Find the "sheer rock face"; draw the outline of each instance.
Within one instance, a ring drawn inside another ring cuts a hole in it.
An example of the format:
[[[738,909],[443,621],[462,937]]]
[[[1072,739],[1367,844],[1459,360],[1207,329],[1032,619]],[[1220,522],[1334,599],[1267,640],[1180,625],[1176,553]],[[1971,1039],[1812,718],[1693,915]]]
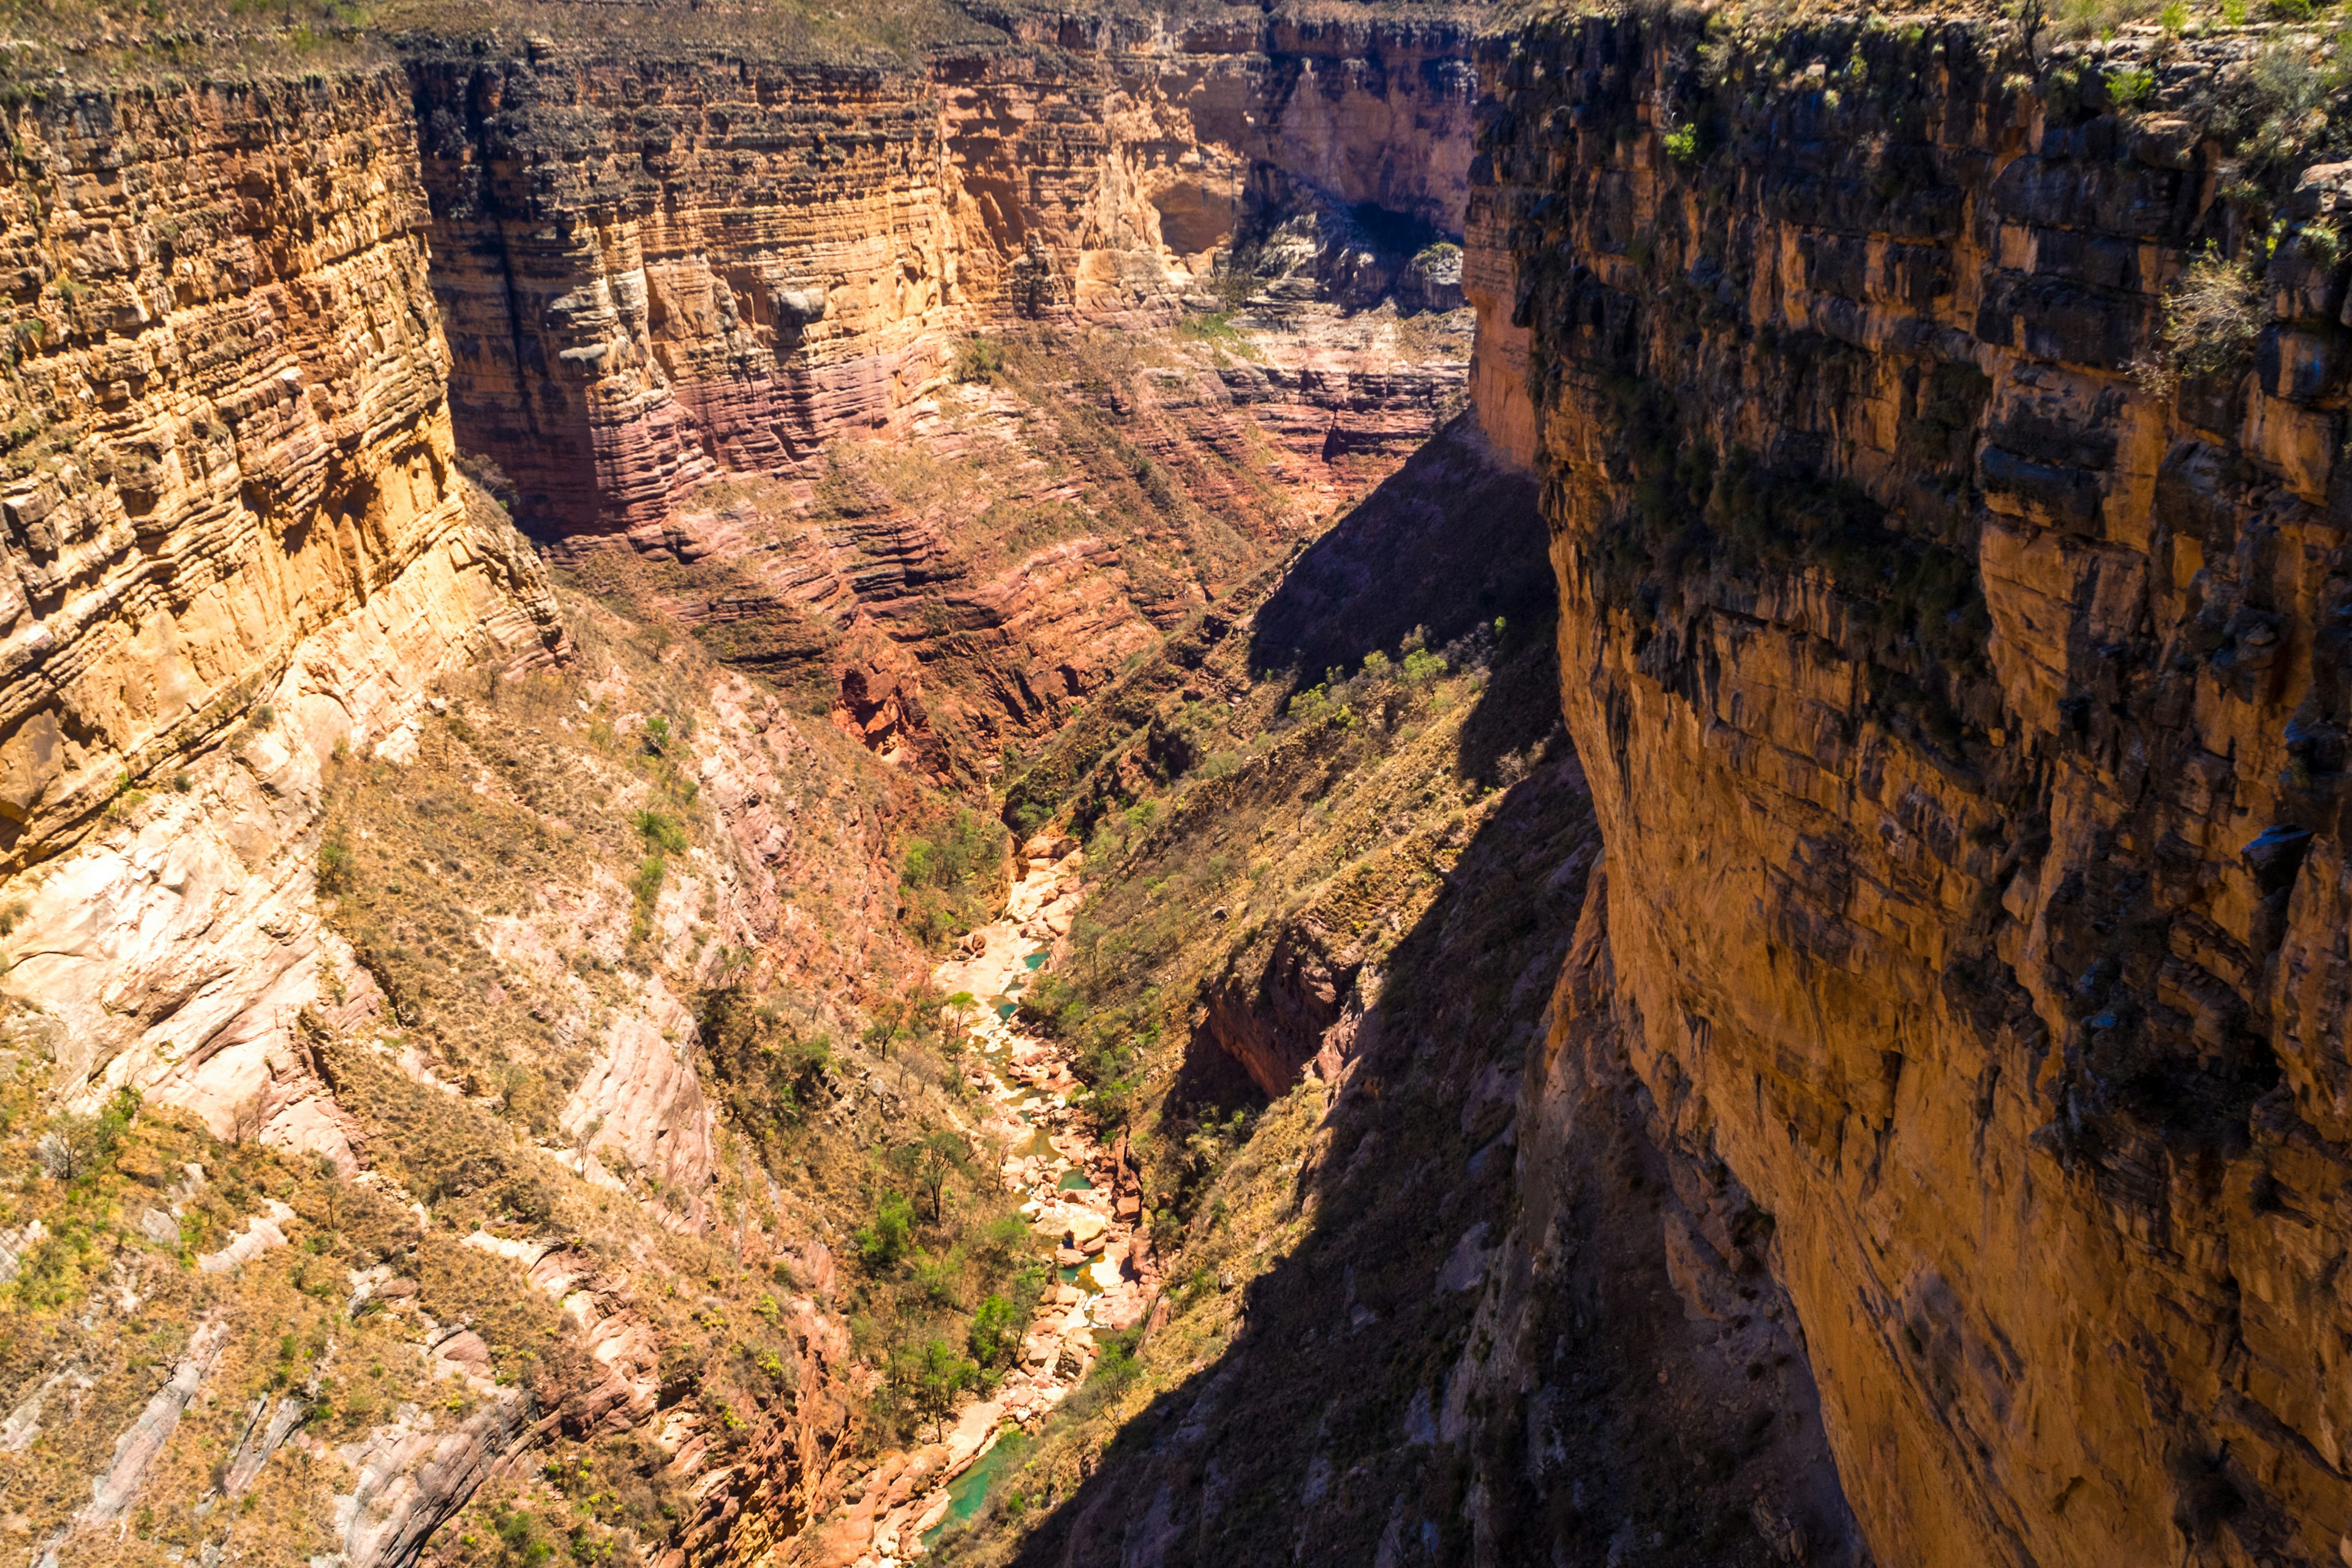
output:
[[[82,827],[120,785],[172,765],[272,695],[299,748],[318,752],[380,729],[421,677],[468,639],[530,637],[552,626],[547,602],[509,594],[516,563],[483,552],[457,491],[443,379],[446,361],[428,286],[411,121],[398,75],[382,72],[287,83],[37,100],[9,114],[20,154],[0,178],[0,283],[19,304],[0,377],[0,420],[9,448],[0,490],[0,856],[19,868]]]
[[[365,750],[412,714],[436,675],[490,652],[544,656],[562,637],[546,581],[528,548],[456,473],[407,99],[396,71],[314,79],[39,102],[11,116],[21,155],[0,185],[10,292],[21,302],[0,395],[12,444],[0,496],[6,673],[0,682],[0,830],[10,870],[55,856],[15,887],[10,994],[51,1020],[58,1077],[75,1086],[103,1071],[226,1125],[234,1104],[264,1095],[288,1141],[350,1160],[348,1144],[282,1023],[318,994],[324,948],[308,895],[320,767],[338,745]],[[131,786],[163,793],[164,804],[134,829],[100,818],[100,808]]]
[[[515,480],[531,527],[572,540],[622,531],[659,542],[677,497],[722,473],[800,476],[824,442],[849,432],[892,428],[921,392],[940,383],[956,336],[1003,321],[1166,315],[1199,293],[1213,257],[1289,211],[1368,204],[1435,234],[1459,232],[1475,88],[1467,28],[1454,24],[1261,23],[1128,39],[1093,23],[1026,21],[1011,47],[935,60],[925,72],[765,64],[740,57],[622,58],[541,50],[523,59],[422,53],[409,66],[434,219],[435,280],[453,351],[451,391],[467,446],[491,454]]]
[[[1722,1160],[1769,1215],[1853,1504],[1881,1560],[1909,1563],[2334,1561],[2352,1512],[2345,1451],[2345,1061],[2344,534],[2336,378],[2290,369],[2340,335],[2341,268],[2293,227],[2267,268],[2255,353],[2176,386],[2126,373],[2159,353],[2160,294],[2232,220],[2213,204],[2219,151],[2160,112],[2210,82],[2227,41],[2165,64],[2151,119],[2100,114],[2099,65],[2049,98],[2002,37],[1958,26],[1907,35],[1829,26],[1735,58],[1720,98],[1691,74],[1695,37],[1578,23],[1495,60],[1496,128],[1472,233],[1508,246],[1481,298],[1493,326],[1528,328],[1537,448],[1554,529],[1567,709],[1610,846],[1613,956],[1638,1067],[1679,1141]],[[2332,207],[2338,171],[2288,178],[2288,219]],[[1662,146],[1667,110],[1701,130],[1686,168]],[[1753,461],[1699,473],[1702,447]]]
[[[2161,296],[2207,241],[2237,233],[2216,197],[2221,151],[2176,116],[2244,43],[2223,39],[2171,56],[2141,118],[2103,112],[2105,64],[2039,74],[2014,42],[1973,26],[1871,30],[1832,24],[1734,48],[1701,79],[1695,36],[1593,19],[1532,31],[1489,62],[1494,113],[1469,226],[1488,426],[1540,468],[1561,595],[1565,707],[1604,829],[1620,1027],[1675,1142],[1728,1169],[1769,1222],[1849,1498],[1880,1561],[1912,1564],[2335,1562],[2352,1511],[2343,1355],[2352,1077],[2344,1036],[2352,889],[2343,837],[2347,562],[2338,377],[2342,267],[2305,225],[2341,201],[2339,168],[2286,177],[2285,234],[2250,301],[2262,334],[2246,357],[2173,384],[2128,368],[2160,357]]]

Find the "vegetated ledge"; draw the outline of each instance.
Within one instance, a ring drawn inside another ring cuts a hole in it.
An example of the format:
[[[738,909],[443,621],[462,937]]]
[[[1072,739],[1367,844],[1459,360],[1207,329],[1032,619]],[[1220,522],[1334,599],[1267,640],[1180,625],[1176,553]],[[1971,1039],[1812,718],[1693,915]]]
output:
[[[1127,0],[1101,6],[1072,6],[1064,0],[851,0],[819,7],[785,0],[284,0],[261,7],[227,0],[152,0],[110,11],[15,0],[0,8],[0,79],[32,92],[296,76],[349,68],[394,55],[469,55],[485,58],[677,58],[713,54],[749,63],[922,69],[936,58],[1015,51],[1050,61],[1069,48],[1097,52],[1167,47],[1228,50],[1255,37],[1270,48],[1344,48],[1374,34],[1395,45],[1461,42],[1506,11],[1486,0],[1315,0],[1242,12],[1202,0]]]

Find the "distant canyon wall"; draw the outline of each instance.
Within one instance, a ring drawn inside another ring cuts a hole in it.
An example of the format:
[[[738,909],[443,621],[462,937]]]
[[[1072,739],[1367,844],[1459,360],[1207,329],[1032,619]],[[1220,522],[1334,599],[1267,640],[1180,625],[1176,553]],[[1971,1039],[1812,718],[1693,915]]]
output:
[[[741,57],[584,56],[550,45],[506,59],[419,51],[409,64],[433,216],[434,279],[452,348],[451,393],[464,440],[506,469],[534,531],[572,542],[621,531],[657,540],[677,498],[722,472],[804,477],[822,445],[842,433],[887,426],[949,369],[956,338],[998,322],[1167,317],[1203,294],[1214,256],[1286,216],[1368,207],[1437,235],[1460,233],[1476,86],[1470,28],[1463,23],[1251,22],[1129,37],[1103,21],[1000,17],[1013,42],[903,69],[764,64]]]

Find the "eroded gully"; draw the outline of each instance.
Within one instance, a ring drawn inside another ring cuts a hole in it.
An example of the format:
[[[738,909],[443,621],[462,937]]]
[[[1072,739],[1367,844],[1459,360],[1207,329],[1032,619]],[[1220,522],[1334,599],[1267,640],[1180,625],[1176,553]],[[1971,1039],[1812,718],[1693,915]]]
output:
[[[847,1560],[861,1568],[881,1568],[922,1555],[924,1535],[978,1507],[989,1457],[1005,1433],[1034,1428],[1085,1376],[1097,1357],[1096,1331],[1127,1329],[1143,1318],[1158,1282],[1148,1250],[1137,1236],[1141,1209],[1136,1170],[1122,1139],[1107,1147],[1070,1100],[1082,1090],[1060,1045],[1021,1028],[1015,1008],[1022,990],[1041,973],[1055,940],[1067,934],[1079,901],[1084,858],[1068,839],[1044,836],[1023,847],[1022,872],[999,919],[971,933],[933,976],[944,994],[971,995],[962,1072],[982,1104],[979,1142],[997,1153],[1003,1181],[1024,1196],[1022,1210],[1039,1237],[1055,1244],[1055,1279],[1040,1301],[1013,1369],[956,1412],[939,1441],[886,1457],[847,1499],[851,1514],[872,1521],[862,1551]]]

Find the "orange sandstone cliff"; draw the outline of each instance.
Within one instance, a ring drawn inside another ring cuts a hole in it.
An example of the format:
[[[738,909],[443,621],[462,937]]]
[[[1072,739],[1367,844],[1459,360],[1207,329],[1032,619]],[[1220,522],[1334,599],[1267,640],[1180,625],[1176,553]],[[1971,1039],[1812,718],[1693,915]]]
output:
[[[1842,22],[1740,31],[1589,16],[1542,23],[1491,49],[1466,278],[1480,311],[1478,395],[1491,432],[1539,474],[1561,599],[1561,689],[1606,845],[1614,1016],[1676,1152],[1745,1184],[1800,1324],[1845,1493],[1885,1563],[2334,1563],[2352,1549],[2343,1388],[2346,1121],[2345,647],[2344,265],[2335,236],[2347,168],[2254,134],[2313,41],[2231,36],[2187,46],[2145,35],[2052,56],[2000,24]],[[2185,281],[2214,307],[2181,328]]]

